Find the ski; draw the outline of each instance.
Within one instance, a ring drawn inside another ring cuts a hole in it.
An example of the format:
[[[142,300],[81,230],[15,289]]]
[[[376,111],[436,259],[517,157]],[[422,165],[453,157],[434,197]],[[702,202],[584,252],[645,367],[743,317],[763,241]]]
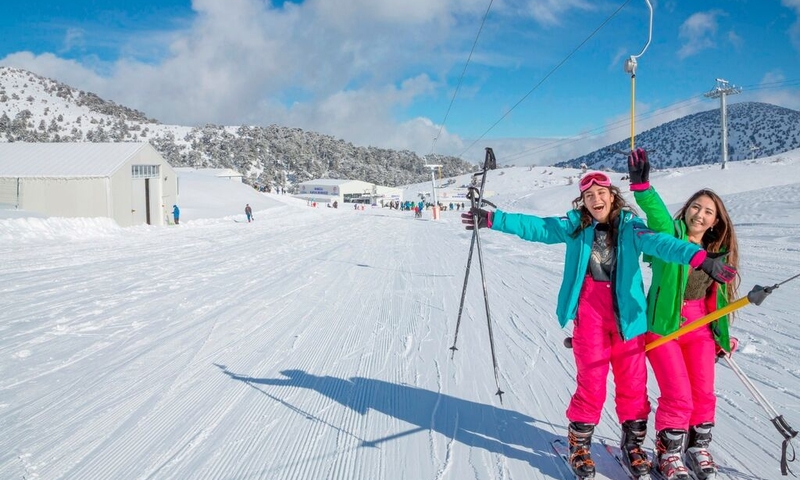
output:
[[[631,474],[623,462],[620,449],[615,446],[613,446],[604,439],[600,439],[601,442],[606,450],[616,461],[619,465],[626,473],[631,480],[667,480],[660,473],[655,462],[655,455],[651,452],[647,452],[653,462],[650,475],[637,477]],[[692,469],[687,467],[687,471],[690,480],[701,480],[695,473]],[[717,473],[709,476],[703,479],[702,480],[720,480],[723,478],[718,471]]]
[[[618,480],[622,478],[627,478],[627,470],[623,469],[619,471],[620,467],[615,460],[611,460],[608,456],[607,451],[603,448],[597,448],[592,450],[592,458],[595,463],[596,469],[596,474],[592,477],[579,477],[574,472],[569,461],[569,446],[565,438],[556,438],[550,442],[553,450],[561,459],[566,467],[568,474],[565,478],[577,480]]]
[[[666,480],[666,478],[659,472],[657,468],[654,467],[651,472],[652,480]],[[698,478],[691,469],[687,468],[687,472],[689,476],[688,479],[691,480],[698,480]],[[707,480],[714,480],[718,477],[714,476]]]
[[[612,446],[611,444],[604,439],[600,439],[600,441],[609,455],[615,459],[617,463],[628,476],[632,480],[651,480],[652,476],[650,474],[641,476],[637,476],[632,473],[625,464],[622,458],[622,454],[621,450],[617,447]],[[651,469],[651,473],[655,473],[655,469]]]
[[[580,477],[575,474],[569,460],[569,447],[567,443],[564,439],[558,438],[550,442],[553,449],[557,456],[561,458],[565,465],[570,476],[564,478],[572,478],[576,480],[597,479],[597,475],[590,477]]]

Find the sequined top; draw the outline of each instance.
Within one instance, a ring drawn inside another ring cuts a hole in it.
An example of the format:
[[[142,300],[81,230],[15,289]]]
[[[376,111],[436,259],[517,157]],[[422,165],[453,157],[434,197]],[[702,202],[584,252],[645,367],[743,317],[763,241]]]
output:
[[[614,244],[608,241],[609,232],[606,224],[598,224],[595,230],[595,236],[593,242],[590,259],[588,267],[589,272],[595,281],[609,282],[616,262],[616,248]]]

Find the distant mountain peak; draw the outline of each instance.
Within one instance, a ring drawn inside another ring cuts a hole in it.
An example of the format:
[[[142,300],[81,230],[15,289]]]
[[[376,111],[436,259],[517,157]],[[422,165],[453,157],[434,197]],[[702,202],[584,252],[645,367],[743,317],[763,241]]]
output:
[[[738,161],[752,158],[769,156],[800,148],[800,112],[771,104],[754,102],[744,102],[727,105],[728,161]],[[718,163],[722,161],[722,146],[720,108],[689,115],[663,124],[636,135],[636,145],[653,153],[649,156],[655,168],[669,168]],[[576,168],[586,165],[589,169],[627,171],[626,157],[618,152],[627,152],[631,147],[629,138],[571,160],[555,164],[555,166]]]

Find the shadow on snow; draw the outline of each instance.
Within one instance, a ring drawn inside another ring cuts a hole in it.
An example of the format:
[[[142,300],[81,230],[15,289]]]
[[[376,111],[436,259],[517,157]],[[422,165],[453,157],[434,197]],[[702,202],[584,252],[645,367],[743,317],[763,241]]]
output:
[[[559,436],[535,426],[536,422],[553,425],[514,411],[461,399],[447,395],[407,385],[394,384],[379,380],[357,377],[346,379],[329,376],[318,376],[299,370],[285,370],[280,372],[285,378],[258,378],[232,373],[226,366],[214,364],[232,379],[244,382],[306,418],[324,423],[334,429],[359,440],[361,447],[377,447],[382,443],[420,432],[432,431],[466,445],[526,462],[547,476],[558,478],[563,476],[563,463],[552,451],[550,442]],[[364,439],[293,405],[256,386],[266,385],[313,390],[362,415],[373,410],[417,426],[405,431],[393,433],[381,438]]]

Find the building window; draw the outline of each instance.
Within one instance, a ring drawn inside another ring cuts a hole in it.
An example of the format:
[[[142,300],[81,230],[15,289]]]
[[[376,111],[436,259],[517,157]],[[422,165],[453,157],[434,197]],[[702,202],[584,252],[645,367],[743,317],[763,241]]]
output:
[[[132,178],[160,178],[160,165],[132,165]]]

